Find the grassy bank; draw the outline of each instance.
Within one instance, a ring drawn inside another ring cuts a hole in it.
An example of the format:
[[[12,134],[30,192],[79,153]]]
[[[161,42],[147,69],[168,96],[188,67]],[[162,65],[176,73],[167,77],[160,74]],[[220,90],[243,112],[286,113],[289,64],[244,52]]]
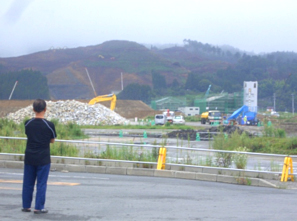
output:
[[[297,138],[293,137],[287,138],[284,130],[270,126],[265,126],[263,134],[263,137],[249,137],[246,133],[240,134],[236,132],[227,137],[223,132],[214,137],[213,145],[213,149],[238,151],[243,148],[247,151],[265,153],[269,153],[291,155],[297,155]],[[59,156],[70,156],[74,157],[81,156],[92,158],[125,160],[146,161],[155,162],[157,159],[158,151],[156,150],[149,151],[144,149],[122,146],[124,147],[105,146],[101,148],[100,144],[96,147],[97,151],[92,151],[92,150],[81,153],[75,145],[60,142],[56,142],[51,145],[51,154]],[[53,120],[56,126],[56,130],[58,135],[58,139],[70,140],[86,138],[81,129],[84,128],[107,129],[178,129],[193,129],[193,127],[182,125],[170,125],[158,126],[136,125],[108,126],[81,126],[71,123],[64,125],[59,123],[58,120]],[[13,122],[6,119],[0,119],[0,136],[25,137],[24,124],[22,123],[18,125]],[[26,144],[26,141],[22,140],[18,140],[0,139],[0,152],[7,153],[24,153]],[[214,158],[226,158],[230,164],[232,155],[226,154],[227,155],[217,156]],[[205,163],[208,165],[212,160],[207,159]],[[242,161],[241,156],[238,156],[239,161]],[[188,156],[189,160],[192,156]],[[222,166],[229,165],[228,163]]]
[[[264,131],[262,137],[255,137],[251,138],[245,133],[240,134],[236,132],[226,137],[225,134],[221,133],[214,138],[213,147],[214,149],[225,150],[235,150],[239,147],[246,147],[249,151],[253,152],[264,153],[283,154],[288,155],[297,155],[297,137],[286,137],[286,132],[282,129],[276,128],[272,126],[265,126]]]
[[[88,137],[85,136],[81,129],[78,125],[73,123],[69,123],[65,125],[59,123],[58,120],[51,120],[54,122],[56,130],[58,137],[56,138],[68,140],[73,139],[80,139]],[[0,136],[17,137],[26,137],[25,133],[24,122],[20,124],[17,124],[10,120],[4,119],[0,119]],[[25,153],[26,144],[26,140],[20,140],[0,139],[0,152],[7,153]],[[79,151],[75,146],[59,142],[55,142],[57,143],[51,144],[51,155],[68,156],[77,156]]]

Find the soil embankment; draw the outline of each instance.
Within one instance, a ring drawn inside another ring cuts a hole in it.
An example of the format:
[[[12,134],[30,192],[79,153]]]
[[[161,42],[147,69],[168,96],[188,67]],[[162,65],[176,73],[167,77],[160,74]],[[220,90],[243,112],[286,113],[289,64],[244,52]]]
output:
[[[228,134],[231,134],[235,132],[236,131],[240,134],[244,132],[245,131],[249,136],[253,136],[253,134],[246,131],[237,126],[225,125],[224,125],[217,127],[213,127],[207,128],[203,130],[183,130],[173,131],[167,134],[168,138],[177,138],[185,140],[189,140],[193,141],[196,140],[197,133],[199,133],[199,135],[200,139],[207,140],[213,138],[213,136],[221,132]]]
[[[135,117],[139,118],[143,118],[147,116],[151,116],[159,112],[152,109],[147,105],[141,101],[139,100],[117,100],[115,111],[117,113],[123,117],[127,119],[135,118]],[[34,100],[1,100],[0,103],[0,118],[5,117],[10,113],[12,113],[18,111],[18,110],[26,107],[32,105],[33,101]],[[110,107],[110,102],[102,102],[99,104],[101,104],[107,107]],[[90,101],[88,100],[76,100],[82,102],[87,103]],[[55,101],[57,100],[52,100]]]

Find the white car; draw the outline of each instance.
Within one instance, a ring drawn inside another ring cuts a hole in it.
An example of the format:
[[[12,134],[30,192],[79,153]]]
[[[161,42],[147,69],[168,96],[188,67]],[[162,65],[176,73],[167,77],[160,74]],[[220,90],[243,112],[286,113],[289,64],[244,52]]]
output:
[[[271,114],[271,116],[274,116],[279,117],[280,116],[278,112],[272,111]]]
[[[173,124],[185,124],[185,119],[184,121],[183,116],[175,116],[173,119]]]
[[[156,116],[155,114],[155,124],[158,125],[162,125],[166,124],[167,120],[167,119],[166,115],[161,114],[157,114]]]

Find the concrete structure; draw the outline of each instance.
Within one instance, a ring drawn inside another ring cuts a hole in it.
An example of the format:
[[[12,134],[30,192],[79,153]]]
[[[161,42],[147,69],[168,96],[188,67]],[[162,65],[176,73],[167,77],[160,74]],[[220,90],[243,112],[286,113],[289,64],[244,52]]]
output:
[[[253,112],[257,112],[258,102],[258,82],[256,81],[244,81],[243,85],[244,91],[244,102],[243,100],[244,104],[245,105],[249,107],[249,111]]]
[[[52,156],[51,171],[78,172],[95,173],[108,174],[127,175],[142,176],[163,177],[194,180],[198,180],[236,184],[258,186],[277,188],[284,188],[281,184],[277,185],[271,182],[279,180],[279,174],[275,173],[269,173],[258,171],[248,171],[237,169],[214,167],[194,166],[179,164],[166,164],[166,170],[156,170],[156,163],[142,162],[138,162],[100,159],[82,158],[64,157]],[[6,168],[23,169],[23,154],[0,154],[0,168]]]
[[[198,107],[179,107],[178,110],[182,112],[185,116],[192,116],[199,115],[200,113],[200,108]]]

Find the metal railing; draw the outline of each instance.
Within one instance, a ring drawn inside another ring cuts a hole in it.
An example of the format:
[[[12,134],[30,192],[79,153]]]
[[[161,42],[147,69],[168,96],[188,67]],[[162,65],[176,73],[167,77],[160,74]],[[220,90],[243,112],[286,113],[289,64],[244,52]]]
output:
[[[95,160],[117,162],[123,162],[144,164],[157,164],[157,162],[149,162],[138,160],[120,160],[110,159],[86,158],[85,153],[92,151],[95,153],[99,154],[105,151],[107,147],[121,149],[125,147],[137,148],[136,152],[140,155],[146,151],[154,148],[158,149],[164,146],[167,150],[166,164],[171,165],[189,166],[198,167],[216,167],[209,161],[214,161],[216,158],[218,153],[225,154],[239,154],[248,155],[248,162],[245,171],[253,171],[274,173],[281,174],[284,158],[288,155],[280,154],[257,153],[251,152],[247,152],[231,151],[200,148],[184,147],[164,145],[139,144],[127,143],[106,142],[102,141],[78,140],[63,140],[57,139],[54,141],[63,143],[74,144],[80,151],[80,156],[74,158],[76,159]],[[0,139],[17,140],[28,140],[24,137],[12,137],[0,136]],[[225,170],[236,169],[234,162],[230,168],[219,167]],[[66,158],[72,159],[75,157],[59,156],[68,159]],[[297,158],[296,154],[291,156],[294,160]],[[100,145],[100,149],[98,152],[98,146],[95,145]],[[16,154],[20,156],[24,154]],[[10,154],[8,153],[0,153],[3,154]]]

